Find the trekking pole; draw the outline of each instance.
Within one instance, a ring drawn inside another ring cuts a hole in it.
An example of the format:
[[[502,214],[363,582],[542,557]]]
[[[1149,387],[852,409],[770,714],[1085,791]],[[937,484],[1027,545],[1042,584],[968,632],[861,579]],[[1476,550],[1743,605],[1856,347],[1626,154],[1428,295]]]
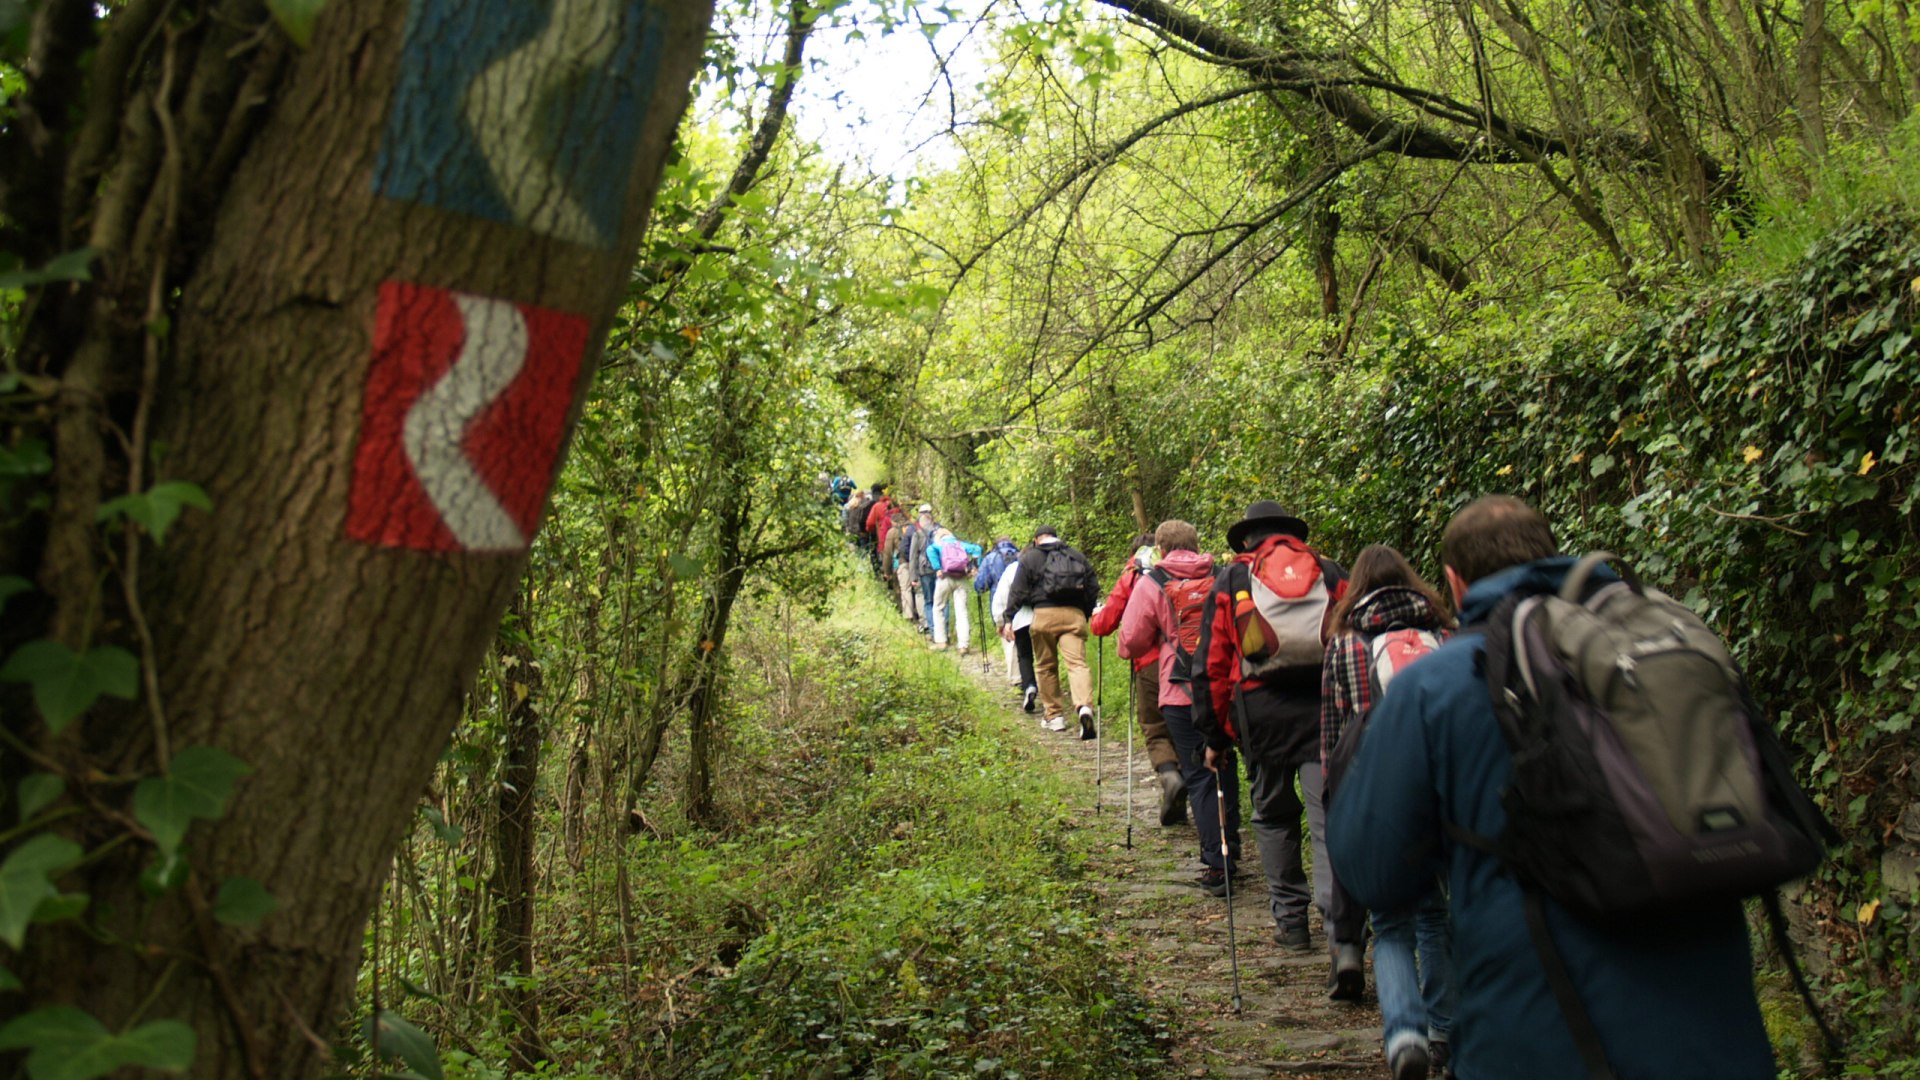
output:
[[[1104,725],[1103,699],[1104,691],[1104,638],[1096,638],[1096,699],[1094,739],[1096,746],[1095,810],[1096,814],[1102,809],[1103,780],[1102,757],[1102,737]]]
[[[1226,797],[1218,768],[1214,767],[1220,827],[1220,851],[1227,908],[1229,939],[1229,951],[1232,974],[1232,1008],[1235,1013],[1242,1011],[1242,1000],[1237,962],[1237,947],[1231,879],[1232,868],[1228,845]]]
[[[985,625],[982,619],[981,594],[976,590],[973,597],[974,603],[974,620],[977,630],[977,636],[979,640],[980,658],[983,676],[991,670],[987,655],[988,641]]]
[[[1138,722],[1135,702],[1136,682],[1135,673],[1129,671],[1128,686],[1129,690],[1126,722],[1127,730],[1126,777],[1126,848],[1131,851],[1133,847],[1134,813],[1134,773],[1137,766],[1134,756],[1134,729]]]

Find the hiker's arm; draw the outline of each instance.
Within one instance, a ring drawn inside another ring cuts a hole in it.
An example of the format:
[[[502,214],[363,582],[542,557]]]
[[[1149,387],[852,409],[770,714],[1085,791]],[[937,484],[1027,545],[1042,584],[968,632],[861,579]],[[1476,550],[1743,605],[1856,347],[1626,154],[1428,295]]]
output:
[[[1356,757],[1341,784],[1336,810],[1328,816],[1328,848],[1335,873],[1350,893],[1370,909],[1384,911],[1402,909],[1420,899],[1433,884],[1441,848],[1440,821],[1422,715],[1429,697],[1424,685],[1401,686],[1397,679],[1393,694],[1384,697],[1369,716],[1367,732]],[[1411,670],[1400,678],[1413,681],[1419,673]]]
[[[1152,610],[1157,607],[1160,594],[1159,590],[1139,587],[1137,582],[1129,593],[1120,616],[1116,649],[1121,658],[1129,660],[1146,657],[1157,652],[1159,634]],[[1113,607],[1110,599],[1109,610]]]
[[[1028,576],[1026,572],[1028,558],[1023,554],[1010,572],[1015,573],[1016,577],[1010,590],[1005,607],[1010,617],[1012,613],[1016,612],[1030,603]]]
[[[1138,573],[1128,570],[1122,572],[1102,606],[1097,608],[1090,624],[1090,631],[1094,636],[1103,637],[1113,634],[1121,626],[1132,595],[1136,590]]]

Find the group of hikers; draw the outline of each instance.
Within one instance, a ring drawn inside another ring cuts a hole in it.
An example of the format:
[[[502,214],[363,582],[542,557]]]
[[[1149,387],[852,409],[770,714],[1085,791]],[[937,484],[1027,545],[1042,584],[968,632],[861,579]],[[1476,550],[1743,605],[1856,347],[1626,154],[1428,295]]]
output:
[[[1086,654],[1089,637],[1116,636],[1118,655],[1132,664],[1134,710],[1158,784],[1160,824],[1192,827],[1202,891],[1230,898],[1241,877],[1241,770],[1277,945],[1310,954],[1309,905],[1321,912],[1330,999],[1360,1002],[1369,934],[1387,1065],[1394,1078],[1773,1078],[1775,1065],[1756,999],[1742,898],[1811,870],[1832,830],[1799,790],[1724,646],[1688,610],[1597,556],[1578,561],[1561,553],[1547,519],[1520,499],[1488,495],[1461,508],[1441,538],[1444,595],[1389,545],[1368,545],[1347,569],[1310,546],[1308,523],[1273,501],[1256,501],[1225,533],[1228,554],[1208,555],[1193,524],[1171,519],[1141,537],[1104,600],[1088,557],[1042,525],[1023,549],[1002,535],[984,552],[940,525],[930,504],[907,510],[881,486],[848,497],[842,524],[935,648],[969,649],[968,582],[1003,639],[1008,679],[1046,728],[1095,739],[1099,720]]]

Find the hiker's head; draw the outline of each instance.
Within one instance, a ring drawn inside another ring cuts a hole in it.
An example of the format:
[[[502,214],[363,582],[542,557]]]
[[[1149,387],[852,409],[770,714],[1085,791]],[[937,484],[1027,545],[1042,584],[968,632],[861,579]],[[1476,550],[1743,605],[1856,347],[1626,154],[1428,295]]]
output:
[[[1334,607],[1328,623],[1337,630],[1345,627],[1349,613],[1366,596],[1380,589],[1394,587],[1409,589],[1422,595],[1436,611],[1445,612],[1447,608],[1436,590],[1424,580],[1406,558],[1392,546],[1374,543],[1362,550],[1350,570],[1347,592]]]
[[[1014,543],[1010,535],[1000,535],[996,537],[995,546],[1004,545],[1010,545]]]
[[[1032,541],[1036,544],[1058,539],[1058,528],[1051,525],[1040,525],[1035,528]]]
[[[1199,536],[1196,527],[1186,521],[1175,519],[1171,519],[1161,523],[1149,539],[1164,555],[1177,551],[1198,552]],[[1137,542],[1136,547],[1141,545]]]
[[[1517,497],[1492,495],[1474,500],[1456,514],[1443,533],[1441,557],[1456,602],[1464,600],[1467,588],[1477,581],[1508,568],[1560,554],[1550,525],[1541,513]]]
[[[1234,551],[1242,553],[1252,551],[1262,542],[1275,535],[1289,535],[1303,542],[1307,541],[1309,530],[1305,522],[1287,511],[1278,503],[1271,500],[1260,500],[1250,505],[1240,521],[1228,528],[1227,535],[1228,544]]]

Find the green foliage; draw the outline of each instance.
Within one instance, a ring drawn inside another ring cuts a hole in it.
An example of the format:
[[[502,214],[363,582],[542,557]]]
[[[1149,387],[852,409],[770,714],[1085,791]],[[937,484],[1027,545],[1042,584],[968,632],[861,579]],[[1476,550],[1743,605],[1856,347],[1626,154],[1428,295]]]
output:
[[[17,290],[57,282],[82,282],[91,280],[90,265],[96,254],[92,248],[81,248],[55,257],[38,269],[30,270],[19,267],[17,261],[8,256],[0,255],[0,290]],[[4,13],[0,13],[0,35],[6,32]]]
[[[39,811],[62,794],[65,789],[65,783],[60,777],[47,773],[35,773],[22,778],[17,789],[18,811],[21,822],[30,821]]]
[[[175,853],[195,820],[212,820],[223,816],[234,784],[252,771],[245,763],[216,747],[197,746],[185,748],[174,755],[165,775],[144,779],[136,786],[133,799],[133,815],[151,833],[163,856]]]
[[[377,1057],[383,1061],[400,1061],[406,1066],[406,1071],[398,1075],[394,1080],[443,1080],[443,1070],[432,1039],[418,1027],[392,1010],[382,1010],[376,1015],[369,1015],[363,1025],[362,1036],[369,1046],[377,1047]]]
[[[303,49],[310,45],[315,22],[320,12],[326,5],[327,0],[268,0],[267,7],[276,22],[293,42]]]
[[[58,641],[39,639],[20,646],[0,668],[0,681],[31,684],[33,699],[50,731],[58,733],[104,694],[131,700],[138,695],[138,660],[126,650],[116,646],[100,646],[79,654]]]
[[[116,1035],[83,1011],[67,1006],[52,1006],[18,1015],[0,1028],[0,1050],[27,1050],[25,1065],[30,1080],[92,1080],[124,1068],[137,1067],[168,1072],[183,1072],[193,1061],[197,1036],[189,1025],[174,1020],[151,1021]]]
[[[187,507],[191,507],[210,512],[213,507],[208,496],[198,485],[182,481],[162,482],[143,493],[118,497],[99,506],[95,519],[103,524],[123,517],[137,524],[159,545],[164,543],[165,533]]]
[[[0,865],[0,939],[17,952],[21,947],[28,926],[47,903],[59,901],[60,894],[53,880],[62,871],[79,860],[82,850],[79,845],[63,837],[42,833],[32,837],[11,851]]]
[[[219,886],[212,909],[213,917],[222,924],[237,927],[254,927],[279,908],[279,902],[257,881],[249,877],[237,876],[226,880]]]

